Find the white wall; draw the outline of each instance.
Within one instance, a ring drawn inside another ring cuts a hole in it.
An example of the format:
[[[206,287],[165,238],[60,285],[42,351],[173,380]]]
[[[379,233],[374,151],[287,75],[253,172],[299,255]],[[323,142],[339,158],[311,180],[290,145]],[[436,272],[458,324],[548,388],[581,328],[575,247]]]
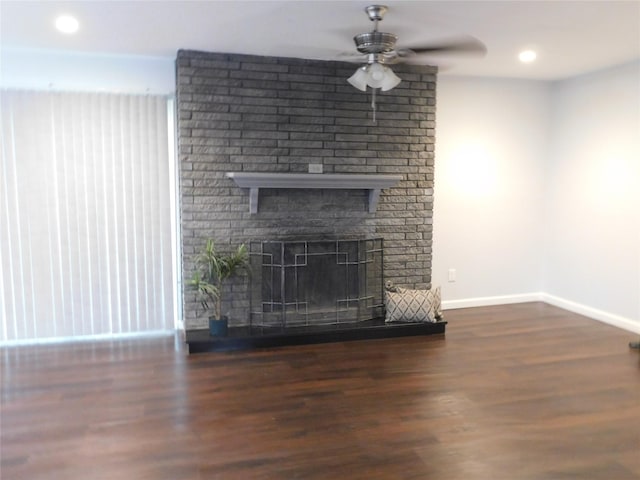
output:
[[[175,91],[175,62],[174,58],[112,55],[102,55],[23,49],[0,49],[0,87],[5,88],[40,90],[53,90],[106,92],[119,93],[145,93],[167,95],[173,95]]]
[[[443,76],[438,79],[437,103],[434,214],[433,285],[441,285],[445,308],[530,300],[536,298],[542,284],[542,212],[544,161],[547,155],[550,104],[548,83],[531,81],[452,77]],[[447,281],[450,267],[456,270],[457,279],[454,283]]]
[[[636,63],[555,83],[545,83],[516,80],[439,77],[438,96],[434,221],[433,284],[442,286],[443,305],[450,308],[531,300],[542,300],[639,333],[640,327],[640,64]],[[456,268],[457,280],[453,284],[447,280],[449,268]]]
[[[546,218],[547,247],[543,290],[551,296],[589,307],[593,317],[605,312],[623,327],[626,320],[633,320],[640,332],[640,61],[632,64],[560,82],[553,85],[551,154],[547,169]]]

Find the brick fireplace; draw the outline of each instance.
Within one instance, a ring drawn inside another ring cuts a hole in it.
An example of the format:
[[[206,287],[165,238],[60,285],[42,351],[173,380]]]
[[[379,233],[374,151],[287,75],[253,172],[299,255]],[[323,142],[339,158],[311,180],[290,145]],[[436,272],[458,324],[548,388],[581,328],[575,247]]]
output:
[[[193,268],[193,256],[210,236],[221,247],[267,240],[335,238],[384,238],[384,279],[411,288],[430,288],[435,127],[436,68],[400,65],[392,67],[403,80],[397,88],[377,95],[377,123],[372,122],[370,96],[351,87],[346,80],[358,66],[348,63],[214,53],[180,50],[177,57],[177,100],[183,268],[183,279],[189,279]],[[310,164],[322,165],[323,174],[391,174],[401,176],[401,180],[380,194],[375,211],[370,211],[368,191],[360,189],[265,189],[260,191],[259,211],[252,213],[249,208],[249,190],[238,186],[226,173],[235,172],[308,173]],[[229,287],[231,303],[222,307],[234,323],[245,323],[250,316],[250,298],[247,279],[239,278]],[[196,317],[196,304],[188,291],[183,294],[186,329],[205,328],[207,319]]]

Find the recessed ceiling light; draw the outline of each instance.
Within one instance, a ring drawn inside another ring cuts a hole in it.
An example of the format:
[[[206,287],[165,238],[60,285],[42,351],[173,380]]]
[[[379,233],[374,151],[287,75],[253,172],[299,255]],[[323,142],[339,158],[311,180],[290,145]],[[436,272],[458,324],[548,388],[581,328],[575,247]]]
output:
[[[519,60],[524,63],[530,63],[532,62],[536,59],[537,55],[535,51],[531,50],[525,50],[519,53]]]
[[[79,23],[77,19],[72,16],[68,15],[62,15],[57,17],[55,23],[56,28],[61,32],[67,34],[72,34],[78,31],[79,27]]]

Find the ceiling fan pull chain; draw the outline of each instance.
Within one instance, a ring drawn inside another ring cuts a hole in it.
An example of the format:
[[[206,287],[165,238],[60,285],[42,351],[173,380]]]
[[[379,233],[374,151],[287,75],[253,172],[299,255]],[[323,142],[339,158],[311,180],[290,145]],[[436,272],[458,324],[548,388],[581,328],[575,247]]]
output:
[[[371,103],[373,114],[373,122],[375,125],[376,121],[376,94],[377,90],[376,88],[372,88],[372,103]]]

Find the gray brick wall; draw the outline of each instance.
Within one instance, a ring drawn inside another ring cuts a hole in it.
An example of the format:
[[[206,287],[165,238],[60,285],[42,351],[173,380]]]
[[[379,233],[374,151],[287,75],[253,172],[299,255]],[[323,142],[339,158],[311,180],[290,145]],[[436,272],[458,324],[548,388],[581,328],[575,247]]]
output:
[[[436,73],[436,67],[396,65],[392,68],[404,81],[395,89],[377,94],[377,123],[371,120],[370,92],[360,92],[345,82],[358,65],[344,63],[180,50],[177,57],[177,99],[183,269],[185,280],[191,276],[194,255],[211,236],[222,249],[260,239],[381,236],[385,239],[385,277],[397,284],[415,288],[430,287],[431,275]],[[376,213],[368,213],[367,192],[356,190],[260,190],[259,214],[249,214],[249,192],[223,176],[225,172],[308,172],[308,163],[322,163],[324,173],[377,173],[402,175],[403,180],[394,187],[383,191]],[[244,323],[248,317],[247,278],[238,278],[229,287],[228,302],[224,309],[235,323]],[[205,327],[206,318],[198,318],[192,293],[184,292],[184,312],[187,329]]]

